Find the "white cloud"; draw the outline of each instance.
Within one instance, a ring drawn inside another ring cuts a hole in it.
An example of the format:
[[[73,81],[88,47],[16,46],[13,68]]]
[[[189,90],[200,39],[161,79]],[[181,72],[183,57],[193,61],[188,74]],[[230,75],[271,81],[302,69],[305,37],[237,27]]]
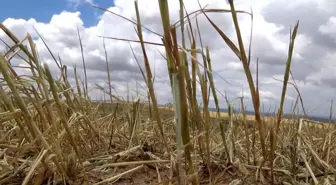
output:
[[[329,35],[331,37],[335,39],[335,43],[336,41],[336,35],[335,37],[336,29],[336,16],[334,17],[330,17],[327,23],[322,25],[319,27],[319,31],[323,34]]]
[[[321,41],[319,33],[335,39],[336,27],[336,14],[332,11],[328,11],[327,1],[310,0],[309,3],[302,1],[276,1],[258,0],[253,2],[236,0],[237,9],[249,11],[251,5],[254,13],[254,23],[251,68],[255,79],[256,67],[256,58],[259,57],[259,84],[261,99],[264,103],[271,102],[273,107],[278,106],[282,88],[282,83],[274,80],[272,77],[282,80],[287,57],[289,38],[289,27],[294,25],[296,19],[305,22],[300,24],[298,35],[296,40],[293,58],[293,73],[308,107],[320,107],[315,114],[324,114],[327,109],[319,100],[323,102],[330,100],[335,94],[336,83],[332,83],[334,73],[331,67],[336,56],[331,50],[331,46]],[[137,40],[137,36],[134,30],[134,25],[118,17],[106,12],[99,16],[99,21],[95,26],[85,27],[79,11],[73,12],[61,12],[51,17],[50,22],[44,23],[34,19],[25,20],[8,18],[3,23],[22,40],[28,31],[35,39],[41,60],[49,64],[51,69],[56,72],[56,65],[41,40],[37,38],[33,26],[38,30],[56,56],[60,55],[64,64],[68,65],[70,79],[74,77],[73,70],[74,63],[77,67],[79,75],[83,78],[82,61],[77,34],[77,27],[82,38],[85,59],[91,88],[97,84],[106,85],[107,78],[105,64],[105,59],[102,40],[99,35]],[[226,92],[231,99],[241,96],[243,87],[246,104],[249,110],[253,109],[250,99],[250,94],[243,68],[241,63],[228,47],[215,30],[201,14],[199,18],[200,29],[204,45],[208,45],[210,49],[213,69],[224,78],[229,81],[231,85],[228,84],[216,74],[214,75],[216,86],[222,93]],[[136,89],[136,80],[143,85],[143,79],[127,42],[105,39],[111,73],[112,83],[120,95],[126,95],[127,83],[131,89]],[[167,65],[158,51],[163,51],[162,47],[146,45],[148,57],[153,71],[155,65],[155,74],[156,78],[155,89],[160,103],[165,103],[172,98],[167,74]],[[157,1],[152,0],[138,1],[142,22],[146,26],[158,33],[162,33],[161,19]],[[207,13],[211,18],[236,44],[237,42],[230,14]],[[115,0],[115,6],[108,9],[131,19],[135,19],[134,0]],[[309,27],[304,8],[299,7],[310,3],[316,3],[319,8],[315,13],[315,18],[321,22],[312,22],[318,26]],[[247,49],[250,31],[250,17],[246,15],[239,15],[240,24],[243,35],[245,46]],[[169,1],[169,9],[171,13],[171,24],[179,20],[179,1]],[[209,4],[208,8],[229,8],[228,4],[221,0],[201,1],[202,6]],[[288,85],[288,92],[285,106],[288,110],[292,101],[296,98],[297,94],[292,87]],[[197,1],[193,0],[184,0],[188,13],[199,9]],[[132,43],[135,54],[142,67],[144,66],[141,48],[138,44]],[[161,38],[149,32],[144,32],[144,40],[161,43]],[[82,3],[96,3],[89,0],[67,0],[74,5],[78,5]],[[91,96],[95,98],[103,96],[97,90],[91,89]],[[290,17],[290,21],[282,21],[283,14],[278,14],[276,10],[285,10],[285,18]],[[224,98],[219,95],[222,108],[226,106]],[[0,32],[0,37],[9,42],[4,33]],[[319,88],[323,88],[323,93],[319,92]],[[178,33],[179,39],[182,34]],[[214,106],[213,102],[209,105]]]
[[[95,0],[66,0],[69,6],[70,6],[75,9],[77,9],[79,5],[87,3],[91,5],[96,5],[98,4],[93,1]]]

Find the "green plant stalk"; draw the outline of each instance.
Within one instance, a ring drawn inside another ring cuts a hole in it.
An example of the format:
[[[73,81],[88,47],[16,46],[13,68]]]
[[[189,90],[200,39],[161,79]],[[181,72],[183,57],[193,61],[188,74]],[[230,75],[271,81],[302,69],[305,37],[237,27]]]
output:
[[[179,94],[180,100],[179,98],[180,104],[180,111],[181,131],[183,143],[185,147],[185,157],[187,161],[188,165],[188,169],[187,173],[190,174],[194,174],[195,172],[193,166],[191,155],[191,153],[192,147],[190,142],[189,127],[188,122],[189,124],[187,97],[185,81],[185,74],[184,70],[187,70],[185,65],[185,61],[183,61],[183,55],[181,51],[177,62],[179,66],[179,72],[178,70],[179,78],[179,88],[180,92]],[[194,185],[198,184],[198,180],[196,175],[195,178],[192,178],[192,184]]]
[[[288,57],[287,59],[285,72],[284,77],[282,93],[280,102],[280,106],[278,112],[278,116],[276,128],[276,133],[280,132],[279,131],[280,123],[282,118],[283,108],[285,98],[289,76],[291,66],[292,58],[294,47],[294,42],[296,37],[299,24],[299,21],[298,21],[295,26],[290,38],[290,43],[288,53]]]
[[[134,138],[136,146],[138,143],[137,131],[138,121],[139,111],[140,99],[139,99],[133,103],[131,114],[132,112],[132,114],[130,118],[129,125],[129,131],[130,137],[128,149],[132,146],[133,140]]]
[[[291,82],[287,82],[292,85],[293,85],[293,86],[296,91],[298,95],[298,98],[300,101],[302,109],[303,112],[305,117],[307,117],[307,113],[304,106],[302,97],[298,87],[296,83],[292,73],[290,69],[290,73],[289,71],[291,78],[292,76],[293,83]]]
[[[78,80],[77,69],[76,64],[74,67],[75,80],[76,82],[77,91],[79,95],[79,97],[82,97],[81,92],[80,85]]]
[[[210,72],[208,73],[208,77],[210,84],[211,90],[213,95],[216,108],[216,118],[218,122],[218,124],[220,128],[220,132],[222,141],[227,154],[227,158],[229,159],[231,158],[230,155],[227,144],[226,143],[226,137],[225,135],[223,123],[220,121],[220,110],[218,98],[216,91],[214,82],[213,78],[211,61],[210,52],[208,47],[206,47],[206,57],[208,64],[208,68]]]
[[[177,73],[173,73],[172,76],[172,82],[173,94],[175,109],[176,128],[177,132],[176,131],[177,149],[177,161],[176,165],[177,171],[177,178],[178,184],[182,184],[181,179],[183,178],[182,169],[182,165],[181,167],[182,161],[182,150],[183,146],[182,137],[182,133],[181,112],[180,110],[181,108],[179,82],[179,74]]]
[[[210,174],[210,179],[212,178],[211,175],[211,170],[209,165],[210,163],[210,134],[209,136],[210,128],[210,118],[208,106],[210,95],[210,91],[211,87],[209,86],[208,88],[208,76],[207,74],[209,73],[208,68],[207,62],[210,61],[210,55],[208,55],[208,59],[206,55],[204,55],[203,44],[199,27],[198,20],[197,18],[196,20],[196,25],[201,47],[201,51],[203,62],[204,73],[203,74],[200,72],[199,65],[201,64],[196,64],[197,61],[195,59],[195,70],[197,74],[200,81],[200,84],[202,93],[202,97],[204,106],[203,110],[204,118],[204,123],[206,136],[206,145],[207,155],[208,161],[207,159],[208,166],[208,170]],[[223,142],[225,150],[228,151],[227,148],[226,142],[225,135],[221,135],[222,137]],[[196,56],[196,52],[196,48],[193,48],[195,51],[194,55]],[[196,99],[196,96],[193,97]]]
[[[191,154],[192,146],[190,142],[189,128],[188,121],[189,123],[188,110],[187,95],[186,88],[185,79],[186,81],[185,74],[185,70],[187,70],[185,65],[187,61],[184,61],[183,52],[184,51],[179,51],[176,34],[176,28],[172,27],[170,31],[171,33],[172,39],[172,43],[170,43],[170,46],[172,46],[170,54],[175,60],[175,64],[174,68],[176,69],[175,71],[171,71],[172,74],[177,73],[178,73],[179,83],[179,92],[180,90],[179,96],[180,96],[179,100],[180,108],[181,131],[185,154],[185,158],[187,162],[188,166],[186,171],[188,175],[191,175],[190,181],[195,185],[198,184],[198,180],[197,176],[193,176],[194,172],[193,165],[191,157]]]
[[[199,151],[201,155],[201,157],[204,161],[204,157],[203,154],[204,148],[203,137],[201,133],[203,132],[202,123],[202,119],[201,112],[199,108],[198,102],[196,96],[196,90],[197,86],[196,79],[196,71],[199,72],[199,71],[196,59],[197,58],[196,53],[196,43],[194,35],[192,31],[190,35],[189,33],[190,44],[191,43],[191,56],[192,68],[192,77],[191,81],[192,87],[192,93],[191,91],[192,97],[192,102],[194,102],[193,107],[194,105],[195,113],[194,111],[195,117],[194,116],[199,136],[198,139],[199,147]],[[192,25],[189,16],[187,16],[187,17],[189,24],[190,30],[192,30]],[[200,80],[201,79],[200,77],[200,73],[199,76]],[[191,38],[190,36],[191,34]]]
[[[271,149],[270,154],[271,155],[270,158],[271,174],[271,184],[274,185],[274,162],[273,164],[275,153],[275,136],[273,127],[271,127],[270,130],[270,151]]]
[[[137,1],[134,1],[137,19],[137,32],[139,39],[141,43],[142,53],[143,51],[144,60],[147,76],[147,84],[148,88],[151,98],[154,110],[155,115],[157,120],[158,127],[164,143],[167,149],[168,152],[169,150],[169,149],[165,134],[164,135],[163,127],[157,101],[155,94],[153,85],[151,69],[149,63],[143,40],[142,33],[141,23],[139,11],[137,3]]]
[[[112,85],[111,81],[110,72],[109,66],[107,53],[106,48],[105,41],[103,37],[103,45],[105,56],[106,67],[107,73],[108,82],[109,90],[110,99],[111,103],[113,103],[112,90]]]
[[[196,59],[197,56],[195,55],[197,54],[196,51],[196,47],[195,40],[193,40],[192,43],[191,49],[192,47],[191,55],[193,56],[192,59],[192,89],[193,87],[192,92],[194,102],[196,99],[197,101],[196,94],[197,85],[196,80],[196,68],[197,64],[195,59]]]
[[[172,52],[171,49],[172,48],[171,44],[172,42],[170,32],[170,22],[169,9],[167,0],[158,0],[159,4],[160,11],[163,29],[164,35],[162,40],[166,50],[167,67],[169,72],[169,76],[171,87],[172,85],[172,76],[171,76],[175,69],[174,68],[174,59],[170,53]]]
[[[202,82],[203,79],[199,69],[199,67],[196,60],[196,49],[195,40],[193,40],[192,44],[191,48],[192,47],[191,55],[192,57],[191,61],[192,63],[192,97],[194,103],[195,101],[195,107],[197,115],[197,117],[196,117],[198,121],[197,122],[196,121],[199,132],[202,132],[203,128],[202,129],[201,121],[200,120],[202,119],[200,110],[197,102],[196,91],[197,86],[196,82],[196,73],[201,82]],[[202,90],[202,87],[203,83],[201,83],[200,84]],[[202,148],[204,148],[203,146]]]
[[[203,131],[202,124],[202,119],[201,112],[199,108],[198,102],[196,96],[196,76],[196,62],[193,58],[192,60],[192,64],[193,64],[192,68],[193,74],[192,79],[193,77],[192,84],[193,82],[192,87],[192,102],[194,102],[193,107],[194,105],[195,115],[195,120],[199,135]],[[203,153],[204,149],[203,142],[203,137],[201,134],[198,139],[199,145],[199,149],[201,154],[202,160],[203,158]],[[192,52],[192,54],[195,58],[196,56],[196,52]]]
[[[112,141],[115,131],[114,132],[115,128],[114,124],[112,124],[111,127],[110,133],[109,144],[109,150],[112,146]],[[119,107],[119,103],[117,102],[116,108],[114,109],[113,116],[111,122],[111,123],[114,123],[114,120],[116,119],[117,111]]]
[[[248,55],[248,66],[250,66],[251,58],[252,45],[253,29],[253,12],[251,7],[251,15],[250,13],[251,17],[251,21],[250,36],[249,42]],[[236,12],[238,12],[237,10]]]
[[[87,99],[88,97],[88,86],[87,75],[85,62],[84,55],[83,47],[81,38],[78,27],[77,30],[79,41],[81,52],[82,57],[82,61],[84,73],[84,84],[85,82],[84,94],[86,97]]]
[[[241,108],[243,117],[243,121],[245,134],[246,145],[247,157],[247,163],[250,164],[250,143],[249,139],[248,124],[246,120],[246,115],[245,108],[244,104],[243,97],[240,98],[241,102]]]
[[[201,126],[200,128],[201,122],[200,124],[201,116],[198,105],[197,99],[192,97],[196,97],[196,91],[197,90],[195,90],[193,95],[193,89],[197,89],[196,88],[196,79],[195,82],[194,87],[192,86],[192,82],[190,76],[188,65],[187,56],[185,52],[183,52],[183,59],[185,62],[185,75],[187,90],[189,103],[191,107],[192,111],[192,120],[196,122],[196,125],[198,129],[198,135],[201,131]],[[183,19],[184,15],[183,6],[183,0],[180,0],[180,16],[181,26],[182,42],[182,46],[185,50],[186,49],[185,38],[184,33],[185,35],[184,28],[184,23]],[[203,150],[202,137],[198,137],[198,143],[201,157],[203,160]]]
[[[140,64],[137,58],[131,45],[132,44],[129,44],[134,58],[138,65],[139,69],[146,84],[148,87],[146,77],[144,72],[140,65]],[[153,117],[152,112],[152,108],[151,103],[150,94],[147,90],[146,94],[147,92],[148,103],[149,119],[151,119]],[[153,78],[153,82],[154,84],[154,80]]]
[[[211,163],[210,158],[210,134],[209,136],[210,128],[210,118],[208,106],[208,95],[207,86],[208,88],[207,81],[204,79],[206,78],[206,74],[204,74],[202,78],[201,85],[202,90],[203,108],[204,119],[205,131],[206,148],[207,166],[209,173],[210,182],[211,182],[212,174],[212,172],[210,166]]]
[[[196,58],[197,58],[196,53],[196,43],[194,34],[192,31],[192,24],[189,15],[186,16],[189,24],[190,34],[188,31],[189,35],[189,39],[191,44],[191,53],[192,59],[191,57],[192,65],[192,81],[191,79],[192,87],[192,98],[196,105],[195,105],[199,111],[196,95],[196,90],[197,86],[196,79],[196,65],[197,67]],[[198,129],[201,130],[202,130],[199,124]],[[181,21],[181,26],[183,26],[182,23],[183,21],[179,20]],[[200,111],[198,114],[200,115]]]
[[[228,108],[229,124],[229,129],[228,138],[231,139],[231,143],[229,147],[229,155],[230,153],[229,158],[230,162],[233,163],[234,159],[235,142],[234,139],[234,128],[235,126],[233,124],[233,113],[232,108],[233,110],[231,103],[228,102]]]
[[[238,22],[237,13],[234,6],[233,0],[229,0],[230,5],[232,12],[231,12],[235,28],[238,41],[242,64],[247,78],[250,89],[251,95],[252,97],[255,114],[255,118],[257,123],[258,128],[260,137],[261,147],[264,159],[265,159],[267,155],[266,152],[265,139],[265,135],[261,121],[261,118],[259,106],[260,105],[259,98],[256,91],[251,72],[249,66],[245,51],[241,34]]]
[[[152,109],[150,95],[147,91],[148,105],[149,117],[151,120],[152,116]]]
[[[331,99],[330,108],[329,118],[329,122],[332,123],[333,113],[333,99]]]
[[[255,147],[256,141],[256,133],[257,131],[255,126],[253,127],[252,138],[252,146],[251,146],[253,158],[253,164],[256,165],[257,165],[257,161],[256,156],[257,158],[256,153],[256,145]]]

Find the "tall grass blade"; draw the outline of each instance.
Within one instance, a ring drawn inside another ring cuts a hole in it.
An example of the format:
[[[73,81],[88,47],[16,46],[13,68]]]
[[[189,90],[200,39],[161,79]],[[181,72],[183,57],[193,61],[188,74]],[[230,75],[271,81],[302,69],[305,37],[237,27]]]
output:
[[[280,132],[279,131],[280,124],[282,117],[284,102],[286,93],[290,70],[292,59],[293,52],[294,48],[294,42],[296,37],[299,24],[299,21],[298,21],[295,26],[292,33],[291,32],[290,43],[288,53],[288,57],[287,59],[285,72],[284,77],[282,93],[280,102],[280,106],[278,112],[278,116],[276,128],[276,133]]]
[[[84,94],[88,99],[88,87],[87,74],[85,61],[84,57],[84,53],[83,48],[82,41],[78,27],[77,28],[77,33],[79,41],[81,53],[83,67],[84,73],[84,82],[85,86],[83,87],[86,87],[82,90],[84,90]]]
[[[145,47],[143,41],[143,40],[140,17],[137,1],[134,1],[136,14],[137,18],[137,32],[139,39],[141,42],[142,54],[143,52],[145,66],[147,75],[147,83],[153,106],[157,120],[158,127],[164,143],[167,149],[167,151],[169,151],[167,141],[164,133],[162,124],[159,110],[157,100],[155,94],[153,85],[151,69],[149,63]]]

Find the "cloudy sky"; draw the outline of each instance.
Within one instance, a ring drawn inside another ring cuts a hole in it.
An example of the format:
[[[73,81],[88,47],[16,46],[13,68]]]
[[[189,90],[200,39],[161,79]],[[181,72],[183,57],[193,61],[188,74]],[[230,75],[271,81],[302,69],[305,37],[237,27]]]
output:
[[[325,116],[329,114],[330,100],[335,98],[336,90],[336,1],[324,0],[298,0],[294,1],[286,0],[235,0],[236,9],[250,11],[251,6],[254,14],[252,53],[251,67],[254,76],[257,56],[259,60],[260,93],[265,110],[274,111],[278,106],[281,94],[282,83],[274,79],[282,80],[287,56],[290,28],[294,26],[298,19],[300,22],[298,34],[295,44],[292,67],[293,74],[303,98],[305,107],[310,115],[318,115]],[[105,66],[105,59],[102,39],[97,36],[115,37],[129,39],[137,39],[134,29],[134,25],[110,13],[93,8],[90,4],[94,4],[131,19],[135,19],[134,0],[62,0],[52,1],[34,0],[30,1],[18,0],[2,1],[3,9],[0,13],[0,18],[3,23],[22,40],[28,32],[35,40],[41,61],[46,62],[57,76],[57,68],[51,56],[34,30],[33,25],[46,41],[54,54],[60,56],[64,64],[68,65],[70,81],[74,82],[73,65],[77,66],[82,73],[82,64],[77,32],[78,28],[82,38],[88,74],[90,94],[93,99],[99,99],[103,94],[96,90],[94,84],[106,85],[107,78]],[[242,88],[248,109],[253,109],[249,96],[249,91],[241,62],[231,52],[215,30],[201,14],[198,18],[203,41],[210,49],[216,86],[222,93],[226,92],[230,100],[242,95]],[[119,95],[126,96],[127,84],[131,91],[138,89],[143,92],[143,79],[131,51],[129,43],[115,40],[105,40],[113,85]],[[159,51],[163,52],[163,47],[146,45],[151,67],[155,74],[155,84],[156,94],[161,104],[171,100],[171,93],[168,80],[166,64]],[[145,26],[158,33],[162,33],[161,19],[157,0],[138,0],[142,22]],[[210,18],[236,43],[236,38],[230,14],[209,13]],[[240,24],[246,47],[248,45],[250,25],[250,17],[246,15],[239,15]],[[200,0],[202,6],[208,5],[207,8],[228,9],[227,1],[221,0]],[[178,20],[179,0],[169,0],[169,5],[172,24]],[[296,100],[297,94],[293,87],[289,85],[285,106],[286,110],[290,109],[292,102]],[[144,40],[161,43],[161,37],[149,32],[144,32]],[[188,12],[199,9],[197,0],[184,0]],[[141,49],[138,44],[131,44],[137,58],[143,66]],[[0,31],[0,37],[5,41],[10,43],[4,33]],[[224,98],[220,96],[221,107],[226,108]],[[5,46],[0,44],[0,51],[5,51]],[[21,60],[13,60],[18,65],[22,65]],[[229,84],[225,82],[222,78],[226,79]],[[19,72],[25,73],[23,69]]]

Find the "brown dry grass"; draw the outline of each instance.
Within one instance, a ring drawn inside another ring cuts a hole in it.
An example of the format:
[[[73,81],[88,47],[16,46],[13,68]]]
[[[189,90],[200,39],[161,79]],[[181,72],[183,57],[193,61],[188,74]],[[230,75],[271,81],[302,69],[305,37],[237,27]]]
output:
[[[293,84],[300,95],[295,83],[289,82],[290,66],[298,24],[293,28],[284,78],[283,94],[277,117],[262,117],[259,112],[260,100],[258,89],[258,80],[254,82],[249,66],[250,62],[250,52],[245,52],[237,19],[237,13],[252,14],[235,10],[233,0],[230,1],[231,10],[213,9],[202,9],[193,13],[184,12],[183,0],[180,1],[181,9],[180,22],[170,25],[168,2],[159,0],[163,31],[161,46],[165,47],[168,72],[174,99],[173,107],[169,110],[158,105],[153,87],[153,77],[147,56],[145,44],[155,44],[144,41],[142,37],[142,29],[149,30],[141,24],[140,14],[135,1],[136,22],[118,15],[136,25],[140,42],[146,68],[139,67],[148,88],[146,100],[140,99],[128,102],[113,94],[111,88],[112,80],[108,79],[109,90],[96,86],[111,98],[108,102],[91,102],[88,97],[87,78],[81,84],[75,66],[76,84],[73,88],[68,79],[66,66],[50,52],[58,67],[58,77],[53,77],[47,64],[42,65],[30,34],[22,42],[0,22],[0,27],[14,43],[5,53],[0,53],[0,70],[1,74],[0,91],[0,184],[55,184],[186,184],[326,184],[335,184],[336,144],[335,125],[315,123],[295,117],[291,119],[282,119],[282,110],[288,82]],[[241,97],[242,112],[233,115],[229,99],[227,103],[228,113],[221,113],[215,85],[212,74],[210,51],[208,47],[204,47],[201,39],[200,46],[196,46],[196,36],[201,37],[196,19],[197,35],[188,31],[193,30],[191,22],[193,16],[205,15],[213,27],[242,63],[251,91],[255,115],[251,116],[245,114],[243,97]],[[206,15],[208,13],[229,13],[233,19],[239,43],[237,47]],[[13,58],[19,56],[28,67],[29,74],[21,75],[16,74],[17,67],[12,66],[10,62]],[[177,29],[182,33],[189,32],[191,44],[189,50],[183,35],[182,46],[177,44]],[[209,112],[209,95],[215,98],[216,112]],[[197,85],[201,87],[202,101],[196,98]],[[85,60],[80,35],[78,35],[84,66]],[[109,76],[109,61],[106,60],[107,76]],[[196,58],[198,52],[202,55],[201,59]],[[201,101],[204,109],[198,108]],[[191,71],[187,68],[191,60]]]

